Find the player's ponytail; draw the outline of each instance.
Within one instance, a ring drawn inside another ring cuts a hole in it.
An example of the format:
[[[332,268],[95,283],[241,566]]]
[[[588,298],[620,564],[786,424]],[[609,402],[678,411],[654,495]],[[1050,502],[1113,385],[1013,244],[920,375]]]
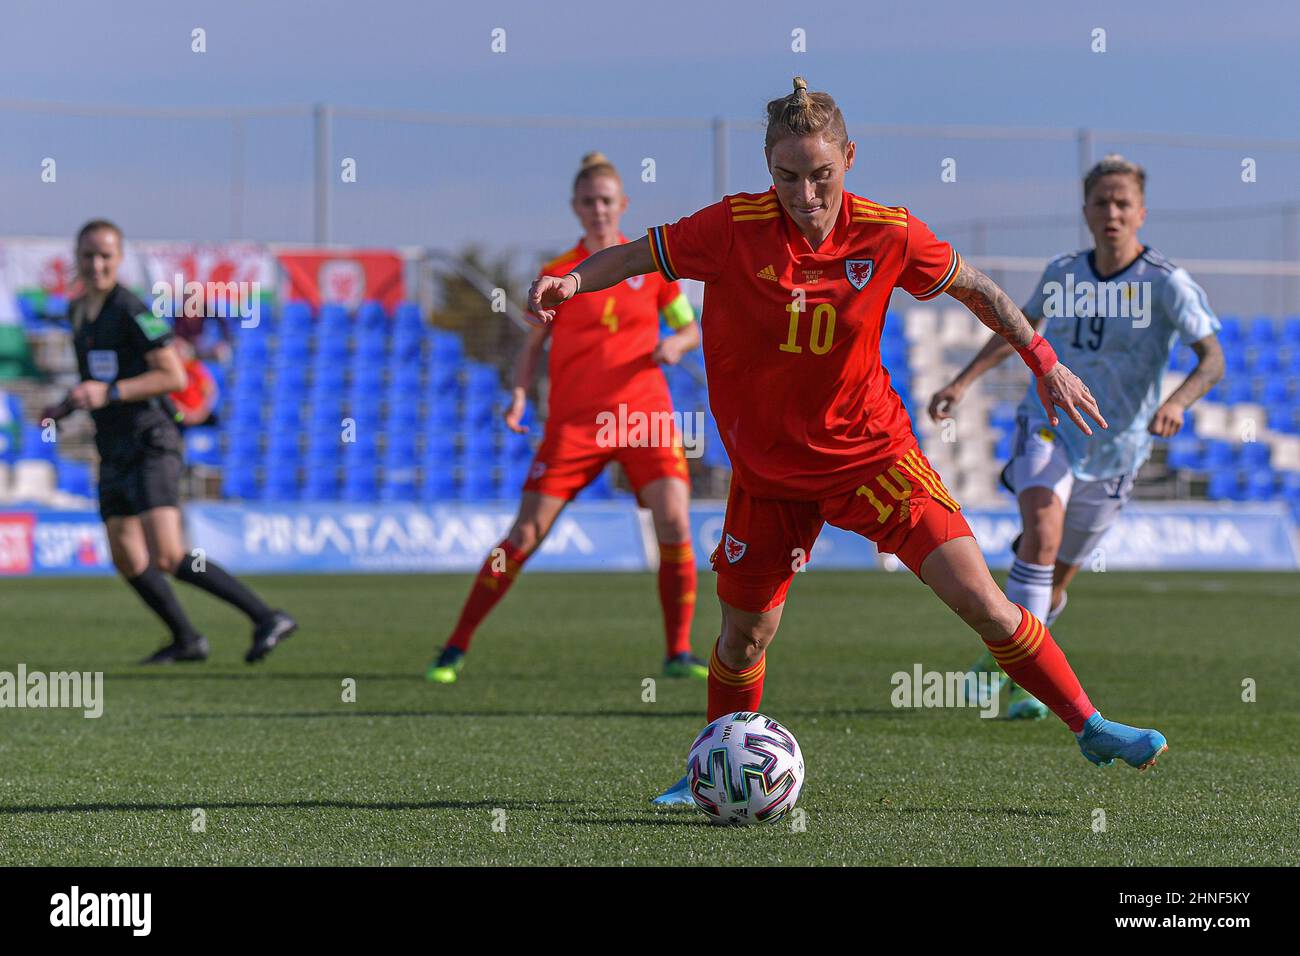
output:
[[[575,192],[580,184],[586,179],[598,176],[608,176],[613,178],[621,184],[621,179],[615,167],[603,153],[598,151],[586,153],[582,158],[580,167],[574,179],[573,188]]]
[[[793,92],[786,96],[767,103],[767,125],[764,149],[769,152],[777,141],[788,136],[801,136],[819,135],[843,149],[847,146],[848,138],[843,116],[831,95],[824,92],[810,93],[803,77],[793,78]]]

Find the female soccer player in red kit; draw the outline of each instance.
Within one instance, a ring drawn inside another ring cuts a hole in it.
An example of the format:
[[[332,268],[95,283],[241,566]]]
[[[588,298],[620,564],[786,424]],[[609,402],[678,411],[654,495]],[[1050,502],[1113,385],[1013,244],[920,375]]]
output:
[[[702,327],[711,406],[734,469],[721,542],[712,557],[722,611],[721,632],[710,662],[708,718],[760,708],[767,645],[776,635],[789,583],[825,522],[864,535],[882,552],[893,553],[977,633],[1010,676],[1042,701],[1073,730],[1086,758],[1103,766],[1118,758],[1143,769],[1167,748],[1163,735],[1105,720],[1091,703],[1046,627],[997,588],[960,509],[918,447],[909,418],[881,362],[879,342],[890,294],[897,286],[923,301],[947,292],[1015,346],[1037,378],[1038,392],[1054,425],[1059,405],[1080,429],[1092,433],[1081,412],[1107,427],[1086,386],[1055,357],[1006,294],[905,208],[886,206],[844,191],[844,178],[856,156],[840,111],[827,93],[811,93],[798,77],[793,94],[769,103],[765,151],[774,186],[766,192],[735,194],[671,225],[652,228],[646,238],[594,254],[563,277],[539,277],[530,293],[530,307],[548,322],[558,304],[647,272],[705,281]],[[684,778],[658,801],[690,802]]]
[[[525,482],[518,516],[508,535],[485,560],[450,639],[425,674],[432,682],[455,682],[476,627],[507,591],[524,562],[540,544],[567,503],[612,461],[620,462],[641,503],[651,511],[660,551],[659,589],[666,634],[665,676],[707,678],[707,666],[690,652],[690,634],[696,593],[696,571],[689,526],[689,478],[679,435],[652,428],[653,435],[611,436],[601,420],[636,421],[638,412],[649,422],[667,422],[673,405],[660,364],[674,365],[701,340],[692,310],[676,282],[639,273],[613,285],[604,295],[587,297],[562,307],[563,323],[532,330],[516,365],[513,402],[506,414],[507,426],[518,433],[529,430],[521,424],[527,393],[547,339],[551,338],[549,411],[544,437]],[[564,275],[592,254],[627,242],[618,225],[628,203],[617,170],[601,153],[587,154],[574,181],[572,205],[585,233],[574,247],[542,268],[543,274]],[[660,340],[658,319],[661,311],[674,333]]]

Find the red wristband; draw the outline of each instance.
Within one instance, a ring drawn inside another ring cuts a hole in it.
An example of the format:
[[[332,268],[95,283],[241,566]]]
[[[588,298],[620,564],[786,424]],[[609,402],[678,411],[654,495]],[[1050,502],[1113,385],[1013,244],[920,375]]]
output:
[[[1017,347],[1016,350],[1037,379],[1049,373],[1058,363],[1058,358],[1052,346],[1040,335],[1036,333],[1028,345],[1024,347]]]

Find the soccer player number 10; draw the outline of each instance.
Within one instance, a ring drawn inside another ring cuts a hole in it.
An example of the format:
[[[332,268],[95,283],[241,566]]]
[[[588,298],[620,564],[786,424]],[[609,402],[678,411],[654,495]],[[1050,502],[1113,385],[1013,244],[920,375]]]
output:
[[[809,348],[813,354],[822,355],[829,351],[833,341],[835,327],[836,313],[834,307],[827,302],[816,306],[813,312]],[[800,354],[804,349],[796,343],[799,332],[800,317],[804,311],[803,302],[795,301],[787,305],[786,309],[790,314],[788,336],[787,341],[779,346],[781,351]]]

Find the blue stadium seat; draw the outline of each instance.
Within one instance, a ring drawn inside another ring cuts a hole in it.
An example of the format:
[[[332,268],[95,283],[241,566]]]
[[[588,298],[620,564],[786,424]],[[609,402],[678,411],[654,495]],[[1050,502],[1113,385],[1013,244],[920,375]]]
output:
[[[495,396],[502,386],[499,374],[496,368],[487,364],[470,361],[464,365],[466,395],[483,396]]]
[[[461,418],[458,406],[454,403],[434,401],[426,406],[425,429],[426,434],[455,431],[459,426]]]
[[[354,502],[372,501],[377,497],[378,485],[374,464],[363,464],[355,466],[349,465],[345,467],[342,494],[343,500]]]
[[[306,479],[304,483],[302,495],[306,500],[315,501],[327,501],[336,500],[340,497],[341,491],[337,469],[324,462],[315,462],[306,469]]]
[[[493,404],[487,401],[472,402],[468,399],[462,403],[460,421],[462,430],[473,431],[490,427],[496,415],[496,409]]]
[[[1278,373],[1282,367],[1277,350],[1271,347],[1260,347],[1249,350],[1248,355],[1248,364],[1252,373],[1256,375],[1265,375]]]
[[[267,441],[267,455],[282,458],[298,458],[301,452],[300,445],[300,428],[277,428],[273,427],[269,433]]]
[[[271,352],[270,343],[271,336],[265,327],[244,328],[235,323],[232,328],[233,352],[236,360],[248,361],[254,359],[264,360]]]
[[[422,467],[418,490],[421,500],[429,501],[453,499],[457,496],[459,488],[455,469],[448,464],[432,465],[426,461]]]
[[[383,306],[380,302],[373,300],[366,300],[359,306],[357,314],[357,324],[362,330],[387,332],[388,320]]]
[[[233,466],[227,465],[224,470],[222,491],[223,497],[238,499],[254,499],[258,497],[259,490],[254,468],[250,465]]]
[[[322,330],[330,330],[335,331],[342,330],[351,331],[352,323],[346,306],[336,302],[322,303],[318,318],[318,327]]]
[[[66,493],[86,497],[92,497],[94,491],[90,465],[82,462],[59,458],[56,467],[58,489]]]
[[[1230,470],[1214,471],[1210,476],[1207,491],[1207,497],[1212,500],[1232,500],[1240,495],[1240,485],[1236,471]]]
[[[413,330],[419,332],[423,332],[423,320],[420,308],[417,303],[409,301],[400,302],[394,313],[394,325],[396,330]]]
[[[1271,457],[1271,446],[1264,442],[1254,441],[1256,442],[1242,442],[1237,452],[1237,467],[1248,470],[1268,469]]]
[[[429,332],[430,350],[431,361],[455,365],[462,361],[464,353],[463,345],[459,336],[444,330],[434,329]]]
[[[418,332],[413,334],[403,332],[399,329],[394,335],[391,342],[390,361],[399,367],[410,365],[418,365],[422,363],[421,348],[422,340]]]
[[[1283,325],[1282,340],[1294,346],[1300,345],[1300,315],[1291,315],[1286,318]]]
[[[1217,439],[1208,439],[1203,443],[1204,467],[1209,470],[1216,471],[1235,467],[1233,448],[1228,442]]]
[[[24,423],[22,427],[22,443],[18,457],[22,459],[55,462],[57,455],[57,441],[44,441],[44,431],[39,424]]]
[[[1223,349],[1225,362],[1225,374],[1228,379],[1237,378],[1248,374],[1249,369],[1247,353],[1239,344],[1225,344]]]
[[[1181,434],[1175,436],[1169,440],[1166,462],[1169,468],[1179,470],[1201,470],[1202,466],[1201,449],[1200,442],[1194,437],[1185,437]]]
[[[502,493],[506,495],[514,494],[520,489],[527,479],[531,463],[527,460],[510,462],[502,471],[500,486]]]
[[[421,410],[418,400],[400,401],[390,400],[387,405],[387,413],[384,419],[385,428],[390,431],[397,430],[414,433],[420,429],[421,423]]]
[[[1289,402],[1288,385],[1286,378],[1275,376],[1257,382],[1254,400],[1264,405],[1283,404]]]
[[[293,500],[299,498],[298,465],[285,462],[274,464],[268,467],[267,480],[259,496],[260,500],[277,501]]]
[[[1222,388],[1223,392],[1222,401],[1231,404],[1251,401],[1253,393],[1250,379],[1244,375],[1237,375],[1224,379],[1216,388]]]
[[[1297,426],[1296,407],[1290,401],[1267,405],[1267,420],[1268,426],[1271,430],[1292,435],[1300,433]]]
[[[527,435],[508,431],[502,439],[501,447],[504,457],[509,461],[515,462],[520,461],[528,462],[532,457],[533,451]]]
[[[184,432],[185,458],[190,465],[219,466],[221,459],[219,437],[219,430],[211,425],[187,428]]]
[[[1300,471],[1281,471],[1277,473],[1278,479],[1278,488],[1280,496],[1291,502],[1300,501]]]
[[[352,365],[354,369],[367,366],[377,366],[382,367],[387,363],[388,338],[366,334],[358,340],[356,351],[352,354]]]
[[[253,461],[260,453],[262,431],[260,426],[233,423],[224,428],[225,448],[223,456],[223,464],[227,466],[232,462]]]
[[[458,496],[462,500],[489,500],[497,498],[499,494],[498,485],[491,469],[465,473]]]
[[[270,366],[272,393],[276,391],[296,393],[302,393],[307,389],[308,369],[305,363],[284,363],[277,361]]]
[[[1269,469],[1265,468],[1249,472],[1241,496],[1246,500],[1262,501],[1273,500],[1276,496],[1276,489],[1277,485],[1275,473]]]
[[[1246,331],[1246,342],[1260,348],[1272,348],[1276,346],[1277,334],[1272,317],[1267,315],[1256,315],[1248,325]]]
[[[1241,319],[1234,315],[1220,315],[1221,327],[1218,337],[1223,344],[1241,344],[1244,339]]]
[[[346,335],[334,330],[333,331],[322,328],[321,332],[316,338],[316,348],[314,358],[315,362],[341,363],[347,361],[349,353],[349,341]]]
[[[414,433],[404,430],[386,431],[384,446],[385,446],[384,457],[385,463],[414,463],[416,456],[416,443]]]
[[[300,331],[310,334],[314,327],[314,322],[312,309],[310,303],[300,300],[292,300],[285,303],[281,315],[281,332]]]

